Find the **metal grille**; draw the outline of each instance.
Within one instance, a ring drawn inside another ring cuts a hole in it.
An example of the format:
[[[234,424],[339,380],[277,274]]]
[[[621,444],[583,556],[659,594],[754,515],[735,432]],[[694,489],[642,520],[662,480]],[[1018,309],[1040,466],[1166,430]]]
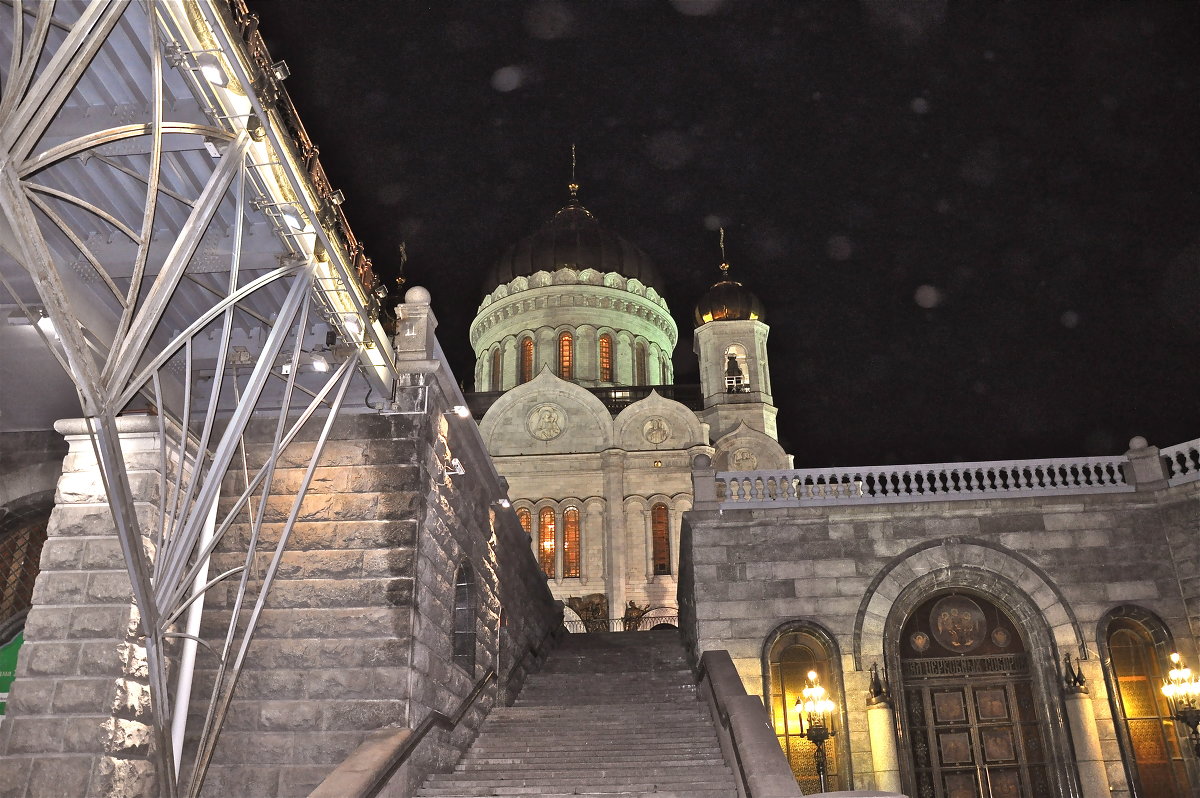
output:
[[[6,627],[8,621],[29,608],[35,580],[39,572],[40,554],[47,535],[47,528],[50,510],[44,509],[24,515],[11,514],[0,517],[0,631]]]

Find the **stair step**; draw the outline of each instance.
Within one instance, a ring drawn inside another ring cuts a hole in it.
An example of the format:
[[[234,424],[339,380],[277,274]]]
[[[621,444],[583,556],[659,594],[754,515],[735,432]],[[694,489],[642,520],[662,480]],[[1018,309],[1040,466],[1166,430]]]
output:
[[[698,700],[696,685],[676,631],[568,635],[548,657],[541,671],[530,676],[514,705],[492,708],[473,744],[450,773],[434,774],[416,794],[424,798],[481,798],[485,796],[532,796],[536,798],[634,798],[737,798],[733,774],[724,759],[707,707]]]

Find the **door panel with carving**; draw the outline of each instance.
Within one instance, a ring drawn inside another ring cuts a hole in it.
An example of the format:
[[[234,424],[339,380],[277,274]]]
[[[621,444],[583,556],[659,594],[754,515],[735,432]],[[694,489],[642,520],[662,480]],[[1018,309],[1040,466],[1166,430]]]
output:
[[[1047,771],[1044,720],[1034,700],[1028,657],[1019,630],[1000,609],[976,597],[953,594],[933,598],[917,609],[905,624],[902,638],[901,659],[906,719],[913,763],[916,798],[1044,798],[1053,794]]]

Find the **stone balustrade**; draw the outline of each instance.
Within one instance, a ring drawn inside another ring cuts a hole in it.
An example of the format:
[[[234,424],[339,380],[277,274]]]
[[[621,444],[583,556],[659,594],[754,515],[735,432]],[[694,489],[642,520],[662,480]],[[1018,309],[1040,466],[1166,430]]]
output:
[[[1131,492],[1137,487],[1127,481],[1124,467],[1129,462],[1126,456],[1103,457],[832,468],[714,473],[715,499],[724,506],[789,506],[871,504],[1006,497]]]
[[[1187,482],[1200,480],[1200,438],[1191,441],[1163,448],[1161,454],[1166,464],[1168,477],[1168,484],[1173,486]]]

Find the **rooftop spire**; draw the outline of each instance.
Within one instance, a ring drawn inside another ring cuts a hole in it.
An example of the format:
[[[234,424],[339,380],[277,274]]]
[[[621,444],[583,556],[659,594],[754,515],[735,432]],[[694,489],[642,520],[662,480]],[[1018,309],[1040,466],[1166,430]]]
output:
[[[719,244],[721,252],[721,261],[720,268],[723,279],[728,279],[728,274],[730,266],[727,260],[725,246],[725,232],[723,227],[719,227]]]
[[[571,149],[571,180],[568,187],[572,201],[577,198],[577,194],[580,187],[576,180],[576,145],[572,142]]]

